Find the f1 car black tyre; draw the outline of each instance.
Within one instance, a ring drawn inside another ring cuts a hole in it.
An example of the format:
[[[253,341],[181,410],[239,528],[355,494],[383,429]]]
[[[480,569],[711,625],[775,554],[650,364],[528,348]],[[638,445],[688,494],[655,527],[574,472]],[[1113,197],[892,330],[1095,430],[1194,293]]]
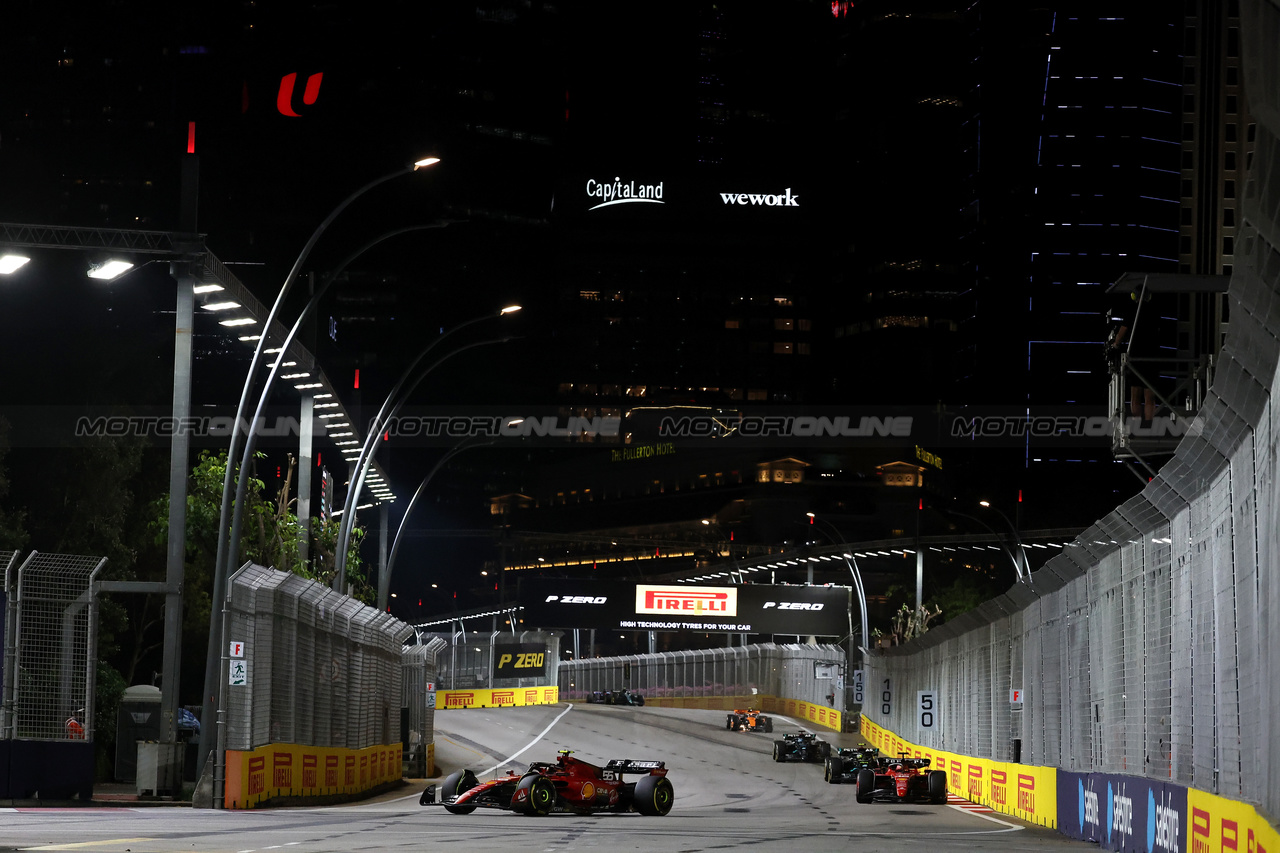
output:
[[[875,776],[873,771],[867,768],[859,769],[856,781],[857,785],[855,797],[856,801],[860,803],[868,803],[872,801],[872,794],[875,784]]]
[[[928,789],[931,801],[936,804],[945,804],[947,801],[947,785],[946,772],[939,770],[931,770],[928,775]]]
[[[773,749],[773,760],[776,762],[783,762],[785,759],[784,753],[785,743],[782,741],[775,741]]]
[[[729,715],[726,720],[726,729],[731,731],[735,729],[737,724],[735,718]]]
[[[831,784],[840,784],[842,772],[836,765],[837,759],[827,758],[824,764],[824,780]]]
[[[764,721],[764,731],[767,733],[773,733],[773,726],[772,719],[765,717],[763,723]]]
[[[635,699],[635,704],[639,706],[645,706],[645,700],[644,695],[636,694]]]
[[[818,752],[820,757],[825,760],[830,756],[831,750],[831,745],[827,742],[823,741],[818,744]]]
[[[442,801],[446,799],[460,794],[478,785],[478,780],[470,770],[461,770],[449,775],[439,787],[439,796]],[[445,805],[445,810],[452,814],[469,814],[478,808],[474,805],[465,805],[459,806]]]
[[[665,777],[649,775],[637,780],[634,790],[634,807],[640,814],[650,816],[663,816],[669,813],[674,801],[674,791],[672,783]]]
[[[526,815],[543,816],[551,813],[555,805],[557,796],[554,784],[548,779],[536,773],[530,773],[523,777],[517,785],[517,798],[520,791],[525,791],[526,795],[520,807]]]

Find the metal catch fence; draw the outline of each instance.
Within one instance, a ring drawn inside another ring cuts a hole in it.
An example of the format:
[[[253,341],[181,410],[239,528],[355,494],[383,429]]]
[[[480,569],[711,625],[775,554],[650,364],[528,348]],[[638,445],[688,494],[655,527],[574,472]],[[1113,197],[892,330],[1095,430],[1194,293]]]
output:
[[[1244,203],[1245,217],[1231,281],[1231,327],[1205,404],[1172,457],[1143,491],[1097,522],[1024,584],[902,647],[882,651],[866,661],[868,697],[862,713],[911,743],[978,757],[1056,767],[1069,771],[1123,774],[1170,782],[1260,806],[1266,814],[1280,815],[1280,656],[1273,615],[1280,611],[1280,492],[1277,463],[1280,446],[1280,344],[1275,333],[1280,316],[1280,88],[1271,62],[1253,69],[1258,96],[1257,155]],[[1249,3],[1255,58],[1269,57],[1280,32],[1280,9],[1273,4]],[[922,691],[936,694],[936,712],[925,726]]]
[[[232,576],[225,637],[231,642],[244,644],[245,658],[232,658],[226,697],[227,749],[248,750],[274,742],[357,749],[398,742],[403,672],[402,645],[413,632],[409,625],[308,579],[249,563]]]
[[[596,691],[609,691],[630,688],[655,699],[724,696],[773,696],[829,705],[828,697],[833,691],[832,679],[817,677],[817,664],[829,664],[843,669],[846,654],[841,647],[824,645],[783,645],[766,643],[754,645],[588,659],[560,663],[559,690],[562,699],[583,700]]]
[[[493,688],[498,689],[543,686],[557,683],[557,668],[564,665],[559,662],[561,634],[555,632],[527,631],[514,633],[494,631],[444,634],[421,633],[418,641],[424,643],[431,639],[439,639],[447,646],[437,654],[438,685],[443,689]],[[521,677],[506,677],[501,674],[499,653],[500,647],[519,646],[538,647],[542,656],[543,667],[537,674]]]
[[[0,552],[0,559],[4,564],[4,612],[3,711],[0,715],[0,738],[40,740],[92,739],[96,656],[96,607],[93,597],[93,584],[107,559],[33,552],[16,569],[17,552]]]
[[[431,638],[424,644],[405,647],[402,656],[402,741],[404,745],[406,774],[420,779],[427,775],[426,746],[434,741],[434,722],[435,714],[434,687],[438,679],[437,657],[448,644],[438,638]]]

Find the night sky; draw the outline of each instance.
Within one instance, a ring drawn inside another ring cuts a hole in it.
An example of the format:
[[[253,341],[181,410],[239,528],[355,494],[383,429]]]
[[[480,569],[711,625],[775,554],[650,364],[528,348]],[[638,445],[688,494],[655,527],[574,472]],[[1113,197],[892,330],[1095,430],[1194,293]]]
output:
[[[363,379],[344,401],[368,418],[409,359],[440,330],[515,301],[525,305],[518,348],[480,350],[424,387],[433,403],[556,405],[555,388],[586,362],[629,374],[688,345],[690,355],[661,362],[677,384],[729,369],[684,340],[723,317],[723,297],[737,288],[805,292],[815,321],[858,310],[864,284],[905,253],[945,269],[971,247],[957,212],[977,181],[969,115],[983,113],[990,159],[978,184],[991,200],[982,251],[1005,260],[1025,228],[1038,130],[1036,20],[1011,5],[989,4],[983,44],[966,41],[974,29],[948,4],[849,3],[833,18],[831,2],[615,4],[592,2],[71,3],[8,3],[7,16],[27,22],[0,32],[0,221],[170,231],[178,221],[178,168],[192,123],[200,170],[198,229],[212,251],[268,305],[309,233],[347,193],[426,152],[443,158],[433,171],[396,180],[361,199],[323,239],[304,270],[324,274],[357,244],[394,226],[448,220],[448,229],[398,239],[360,261],[352,288],[328,300],[311,343],[334,382]],[[27,272],[0,283],[4,405],[18,419],[100,405],[167,406],[171,398],[172,289],[163,260],[105,286],[83,278],[80,252],[42,252]],[[989,397],[1016,406],[1017,346],[999,333],[1017,296],[977,302],[968,286],[940,275],[918,290],[954,310],[969,346],[904,337],[875,363],[859,350],[835,350],[792,378],[799,402],[845,400],[864,384],[896,402],[927,406]],[[1099,462],[1050,484],[1029,481],[1014,447],[958,470],[1042,497],[1039,525],[1058,526],[1058,490],[1080,491],[1071,523],[1086,523],[1138,488]],[[608,352],[610,337],[578,334],[565,295],[591,286],[592,276],[655,295],[633,340],[657,342]],[[194,407],[234,405],[250,354],[207,319],[197,324]],[[466,491],[491,468],[507,473],[521,460],[493,461],[478,452],[422,513],[421,528],[469,530],[487,525],[485,502]],[[588,216],[582,186],[589,177],[663,183],[671,202],[665,219],[643,210]],[[41,448],[38,439],[11,452],[12,505],[42,506]],[[397,492],[407,498],[441,450],[393,449],[387,458]],[[408,556],[450,554],[473,564],[490,553],[484,540],[418,536]],[[731,210],[719,201],[725,190],[799,195],[798,210]],[[988,91],[984,101],[972,58],[981,52]],[[333,340],[324,333],[328,316],[367,317],[342,321]],[[691,272],[702,284],[672,283]]]

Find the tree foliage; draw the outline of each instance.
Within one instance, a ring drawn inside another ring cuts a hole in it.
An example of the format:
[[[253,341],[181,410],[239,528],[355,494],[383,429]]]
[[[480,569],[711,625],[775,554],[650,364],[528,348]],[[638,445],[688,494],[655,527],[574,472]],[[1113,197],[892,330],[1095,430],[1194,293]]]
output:
[[[239,561],[248,561],[290,572],[328,584],[334,576],[338,520],[311,518],[311,545],[308,560],[302,560],[302,528],[292,508],[296,503],[290,496],[296,460],[290,455],[287,474],[277,494],[267,499],[263,480],[251,476],[247,483],[241,535],[238,549]],[[193,469],[188,488],[187,507],[187,552],[188,590],[195,580],[204,596],[203,611],[206,624],[220,522],[222,491],[226,468],[226,453],[202,451]],[[364,530],[357,528],[353,532],[346,567],[347,581],[353,585],[353,597],[365,603],[372,603],[377,595],[366,579],[359,552]],[[168,536],[168,495],[155,502],[151,525],[157,540],[162,543]]]

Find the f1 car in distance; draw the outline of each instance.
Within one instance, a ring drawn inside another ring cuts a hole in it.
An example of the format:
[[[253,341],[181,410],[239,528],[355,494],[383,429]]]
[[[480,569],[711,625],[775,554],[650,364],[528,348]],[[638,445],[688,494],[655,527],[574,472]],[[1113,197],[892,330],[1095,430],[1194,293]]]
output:
[[[831,784],[841,784],[847,782],[856,783],[858,771],[865,768],[875,770],[885,761],[874,747],[859,747],[855,748],[841,748],[829,755],[824,764],[824,780]]]
[[[663,761],[614,759],[600,767],[572,757],[571,750],[560,750],[555,762],[533,762],[523,774],[512,770],[505,776],[481,783],[469,769],[450,774],[440,785],[429,785],[420,797],[420,805],[441,805],[452,814],[468,814],[479,808],[503,809],[530,815],[547,815],[556,810],[586,815],[599,811],[627,812],[636,811],[643,815],[660,816],[669,814],[675,795]],[[624,782],[624,774],[643,774],[634,782]]]
[[[879,767],[858,769],[856,799],[860,804],[875,801],[902,802],[915,802],[924,801],[944,805],[947,800],[947,781],[946,772],[942,770],[929,770],[930,759],[909,757],[906,753],[901,753],[898,758],[882,759]]]
[[[643,694],[624,688],[612,692],[612,700],[609,704],[621,705],[644,706],[645,700]]]
[[[820,762],[825,760],[830,753],[831,747],[828,742],[820,740],[816,735],[807,732],[784,735],[782,739],[775,741],[773,749],[773,758],[775,762],[783,762],[793,760],[798,760],[810,762]]]
[[[590,704],[626,705],[643,706],[645,702],[643,695],[625,688],[620,690],[610,691],[594,691],[588,695],[586,701]]]
[[[731,730],[750,731],[770,733],[773,731],[773,723],[771,718],[755,709],[737,709],[727,714],[726,729]]]

